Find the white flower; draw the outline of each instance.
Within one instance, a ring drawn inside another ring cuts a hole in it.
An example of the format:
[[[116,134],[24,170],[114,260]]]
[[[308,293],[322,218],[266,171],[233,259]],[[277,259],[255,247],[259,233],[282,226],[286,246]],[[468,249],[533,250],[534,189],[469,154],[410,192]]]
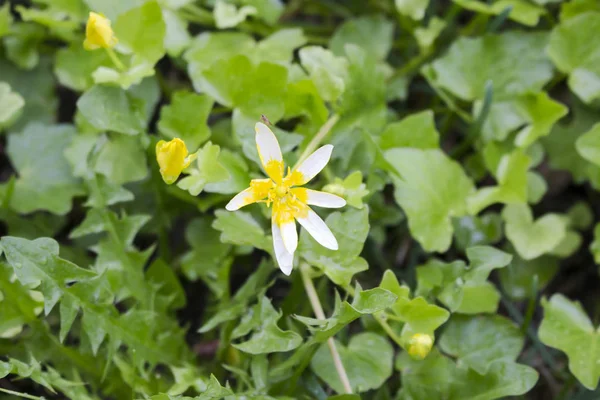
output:
[[[337,250],[338,246],[337,240],[325,223],[308,205],[312,205],[329,208],[342,208],[346,203],[343,198],[329,193],[298,187],[307,183],[325,167],[329,160],[333,149],[333,145],[325,145],[318,149],[308,157],[293,171],[288,168],[288,173],[284,178],[284,165],[280,146],[273,132],[264,123],[257,123],[255,127],[257,147],[262,165],[269,178],[265,179],[255,179],[250,182],[250,187],[236,195],[226,206],[227,210],[234,211],[244,206],[257,202],[266,202],[269,207],[272,203],[272,232],[275,255],[279,266],[284,274],[288,275],[292,272],[294,254],[298,243],[298,237],[295,220],[297,220],[315,240],[328,249]]]

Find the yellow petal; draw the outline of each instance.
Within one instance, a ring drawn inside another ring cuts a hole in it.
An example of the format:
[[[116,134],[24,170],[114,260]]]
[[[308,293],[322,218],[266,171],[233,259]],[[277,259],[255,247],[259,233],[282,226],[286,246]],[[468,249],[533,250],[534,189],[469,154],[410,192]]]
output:
[[[117,42],[117,40],[112,29],[110,20],[98,13],[90,12],[86,26],[86,38],[83,45],[86,50],[92,50],[100,48],[111,48],[115,46]]]
[[[171,184],[175,182],[183,170],[188,167],[194,157],[192,156],[188,157],[188,151],[184,142],[180,138],[176,138],[168,142],[162,140],[157,143],[156,148],[156,157],[160,168],[160,172],[163,179],[167,184]]]

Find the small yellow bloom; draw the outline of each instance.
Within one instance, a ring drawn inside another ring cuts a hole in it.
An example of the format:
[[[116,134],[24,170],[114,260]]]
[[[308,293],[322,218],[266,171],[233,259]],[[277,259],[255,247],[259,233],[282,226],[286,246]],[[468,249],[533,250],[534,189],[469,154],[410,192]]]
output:
[[[100,48],[113,48],[118,42],[111,27],[111,22],[101,14],[90,12],[86,27],[86,38],[83,44],[86,50],[94,50]]]
[[[312,205],[329,208],[337,208],[342,207],[346,204],[345,200],[333,194],[313,190],[299,187],[307,183],[325,167],[329,160],[333,149],[333,145],[325,145],[318,149],[292,171],[289,167],[286,175],[280,146],[273,132],[264,123],[257,123],[255,127],[257,149],[261,163],[268,177],[264,179],[253,179],[250,183],[250,187],[239,193],[227,204],[226,209],[232,211],[256,202],[263,202],[272,207],[272,233],[275,257],[281,270],[284,274],[289,275],[293,268],[294,255],[298,242],[298,237],[295,221],[298,221],[315,240],[328,249],[337,250],[338,246],[337,240],[325,223],[309,206]]]
[[[408,352],[411,358],[418,360],[422,360],[427,357],[432,348],[434,340],[431,335],[418,333],[412,336],[408,343]]]
[[[178,178],[182,171],[189,166],[192,161],[196,158],[196,154],[188,155],[188,151],[184,142],[180,138],[175,138],[168,142],[161,140],[156,144],[156,156],[160,169],[161,175],[165,183],[170,184],[174,183]]]

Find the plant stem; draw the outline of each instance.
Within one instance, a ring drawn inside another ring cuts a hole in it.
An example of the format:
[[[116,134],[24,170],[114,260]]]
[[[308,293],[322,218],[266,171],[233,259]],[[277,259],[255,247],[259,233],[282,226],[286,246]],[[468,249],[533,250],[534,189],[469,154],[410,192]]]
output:
[[[120,60],[112,48],[106,48],[106,51],[114,65],[121,71],[125,71],[126,69],[124,65]]]
[[[44,400],[44,397],[40,397],[14,391],[8,389],[0,388],[0,392],[5,392],[3,393],[11,394],[18,397],[35,400]]]
[[[326,320],[325,315],[313,282],[310,276],[309,277],[308,265],[304,264],[300,267],[301,275],[306,292],[313,309],[315,316],[320,320]],[[344,388],[345,393],[352,394],[352,388],[346,371],[344,367],[340,356],[332,336],[327,341],[328,346],[332,356],[337,373]]]
[[[386,320],[377,313],[373,314],[373,315],[376,321],[377,321],[387,334],[398,346],[403,347],[400,339],[389,324],[388,324]]]
[[[296,169],[317,147],[320,143],[331,130],[335,124],[339,121],[340,116],[337,114],[333,114],[325,123],[309,143],[305,149],[292,169]]]

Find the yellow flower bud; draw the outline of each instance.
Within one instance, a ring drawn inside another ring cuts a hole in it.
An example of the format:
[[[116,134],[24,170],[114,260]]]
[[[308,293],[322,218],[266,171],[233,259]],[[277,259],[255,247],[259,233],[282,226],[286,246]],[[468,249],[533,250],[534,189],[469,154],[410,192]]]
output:
[[[161,175],[165,183],[170,184],[174,183],[178,178],[182,171],[189,166],[192,161],[196,158],[196,154],[188,155],[188,151],[184,142],[180,138],[175,138],[168,142],[161,140],[156,144],[156,156],[160,169]]]
[[[94,50],[100,48],[113,48],[118,42],[111,27],[111,22],[101,14],[90,12],[86,27],[86,38],[83,44],[86,50]]]
[[[418,360],[422,360],[427,357],[432,348],[434,341],[433,337],[431,335],[418,333],[413,335],[410,339],[408,343],[408,352],[411,358]]]

